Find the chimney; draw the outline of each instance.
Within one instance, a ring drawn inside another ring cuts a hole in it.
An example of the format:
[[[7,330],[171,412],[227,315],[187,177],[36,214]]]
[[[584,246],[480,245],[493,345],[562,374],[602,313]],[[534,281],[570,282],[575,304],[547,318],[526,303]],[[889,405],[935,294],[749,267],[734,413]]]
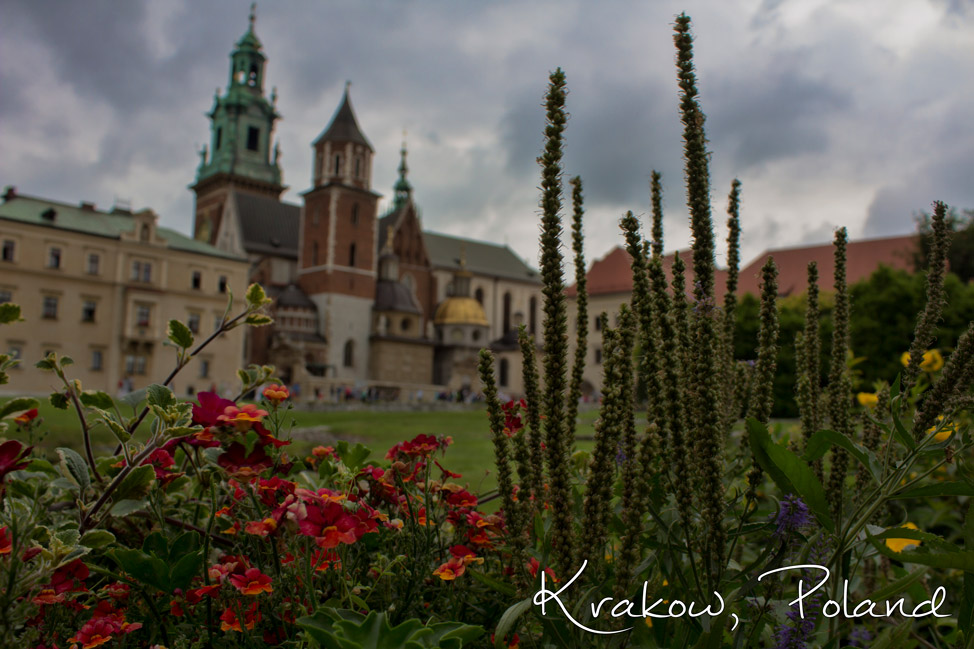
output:
[[[11,185],[4,188],[4,192],[2,196],[3,201],[6,202],[16,197],[17,196],[16,191],[16,187]]]
[[[96,207],[94,202],[82,201],[80,204],[80,208],[84,211],[88,211],[95,212]]]
[[[41,213],[41,218],[47,221],[54,222],[58,213],[52,208],[48,208],[48,209]]]

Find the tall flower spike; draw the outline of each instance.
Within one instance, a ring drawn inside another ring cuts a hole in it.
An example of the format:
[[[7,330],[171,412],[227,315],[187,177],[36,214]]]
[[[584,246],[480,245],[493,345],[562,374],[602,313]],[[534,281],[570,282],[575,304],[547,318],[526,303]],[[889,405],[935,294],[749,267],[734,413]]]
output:
[[[674,39],[676,45],[681,117],[684,128],[684,149],[687,195],[693,239],[693,263],[696,309],[694,328],[694,365],[689,381],[694,387],[691,411],[696,432],[695,449],[701,477],[699,486],[703,517],[707,526],[705,560],[712,583],[719,580],[724,553],[725,535],[723,528],[724,496],[723,473],[723,439],[721,398],[718,371],[718,351],[714,348],[718,332],[714,310],[714,238],[710,204],[709,155],[706,149],[705,118],[697,100],[698,93],[693,63],[693,40],[690,30],[690,18],[682,13],[676,20]]]
[[[638,382],[646,394],[652,411],[654,402],[658,400],[661,393],[658,378],[654,374],[657,368],[654,358],[657,352],[652,331],[653,321],[649,282],[646,269],[646,261],[643,242],[639,234],[639,222],[630,210],[620,221],[620,226],[624,233],[627,251],[630,255],[633,281],[632,306],[638,320],[641,355],[637,370]]]
[[[572,232],[572,245],[574,256],[576,287],[576,341],[575,354],[565,420],[568,424],[569,444],[573,444],[577,418],[578,404],[581,397],[581,389],[587,353],[588,320],[587,297],[587,283],[584,253],[582,180],[576,175],[570,182],[572,186],[573,219]]]
[[[741,230],[739,215],[741,182],[736,179],[732,182],[731,191],[728,197],[728,211],[727,263],[726,292],[724,296],[723,330],[721,338],[723,353],[722,381],[725,391],[724,429],[729,432],[740,412],[735,395],[735,354],[734,336],[736,325],[736,312],[740,254],[739,243]]]
[[[565,108],[565,76],[560,68],[551,74],[546,104],[545,150],[539,161],[542,166],[542,198],[541,271],[543,283],[544,313],[544,392],[545,436],[554,522],[552,538],[554,555],[561,570],[568,571],[574,568],[572,492],[569,457],[571,452],[564,419],[567,359],[567,331],[561,241],[561,217],[562,197],[561,182],[562,136],[567,120]]]
[[[777,305],[778,286],[777,281],[778,271],[773,258],[769,257],[762,269],[762,282],[760,320],[758,338],[758,356],[756,366],[755,386],[749,414],[765,425],[769,422],[774,402],[773,385],[777,364],[779,327]]]
[[[527,333],[526,327],[522,324],[519,328],[519,341],[522,358],[522,376],[527,406],[527,412],[525,418],[527,426],[530,461],[530,471],[528,481],[528,487],[534,498],[535,507],[540,507],[544,496],[543,490],[544,476],[544,459],[542,441],[541,412],[542,403],[540,394],[535,349],[536,344],[533,336]]]
[[[921,439],[944,411],[954,406],[956,401],[968,392],[974,384],[974,321],[960,338],[943,369],[941,377],[926,396],[918,409],[914,419],[913,433],[915,438]]]
[[[808,280],[804,329],[800,337],[800,342],[796,342],[796,362],[798,370],[797,385],[797,401],[801,418],[803,440],[806,444],[812,435],[821,428],[820,402],[821,388],[820,365],[821,343],[819,332],[819,324],[820,318],[817,262],[812,261],[807,266]],[[822,462],[821,458],[813,462],[813,469],[817,477],[822,480]]]
[[[938,322],[941,318],[945,304],[944,293],[944,281],[947,270],[947,255],[949,247],[949,225],[947,221],[947,206],[938,200],[934,205],[934,213],[932,219],[933,236],[927,272],[926,304],[917,321],[913,341],[910,348],[910,361],[902,376],[901,387],[903,394],[909,393],[920,371],[924,353],[931,347],[935,337]]]
[[[849,312],[850,308],[846,277],[846,257],[847,233],[844,227],[835,232],[835,262],[834,277],[835,299],[833,321],[833,331],[828,390],[828,411],[832,430],[849,438],[853,436],[853,424],[850,411],[851,381],[847,365],[847,359],[849,347]],[[841,517],[844,494],[844,485],[848,467],[848,457],[845,451],[837,447],[832,448],[832,463],[827,491],[828,500],[833,518],[838,521]]]
[[[661,174],[654,170],[651,177],[651,198],[653,215],[652,228],[652,249],[654,257],[663,255],[663,223],[662,200]]]

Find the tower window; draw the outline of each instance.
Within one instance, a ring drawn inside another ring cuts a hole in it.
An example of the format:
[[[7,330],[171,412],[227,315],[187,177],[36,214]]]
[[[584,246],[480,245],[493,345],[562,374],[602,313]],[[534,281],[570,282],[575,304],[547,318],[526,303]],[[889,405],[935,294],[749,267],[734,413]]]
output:
[[[317,266],[318,264],[319,250],[319,246],[317,242],[312,242],[312,266]]]
[[[140,231],[140,241],[144,242],[148,242],[150,237],[150,227],[146,224],[142,224]]]
[[[349,340],[344,344],[343,355],[343,366],[349,368],[354,367],[354,340]]]
[[[349,266],[355,267],[356,257],[356,243],[351,243],[349,249]]]
[[[258,73],[258,68],[256,64],[252,64],[250,70],[248,81],[248,86],[254,87],[257,85]]]
[[[352,207],[351,214],[351,222],[353,225],[357,225],[358,221],[359,206],[356,202]]]
[[[506,292],[503,297],[503,330],[505,333],[511,329],[511,321],[512,297],[510,292]]]
[[[483,305],[484,299],[484,292],[482,288],[478,287],[475,291],[474,296],[478,303]]]
[[[341,166],[341,155],[335,155],[334,160],[334,167],[333,171],[334,175],[339,175]]]
[[[214,148],[214,150],[218,150],[221,146],[222,140],[222,127],[218,127],[216,130]]]
[[[354,173],[356,177],[361,177],[361,156],[356,156],[355,160]]]
[[[259,145],[260,129],[252,126],[248,127],[247,145],[247,149],[251,151],[258,151]]]

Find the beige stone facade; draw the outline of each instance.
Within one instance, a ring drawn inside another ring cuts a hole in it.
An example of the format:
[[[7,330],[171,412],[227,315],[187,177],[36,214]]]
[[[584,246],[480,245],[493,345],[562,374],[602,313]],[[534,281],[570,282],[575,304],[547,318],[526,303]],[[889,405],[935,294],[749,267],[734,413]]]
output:
[[[247,262],[158,226],[156,215],[147,210],[133,214],[127,210],[99,211],[90,205],[75,206],[22,196],[9,189],[0,205],[0,239],[4,252],[0,267],[0,300],[20,304],[24,321],[0,328],[0,347],[20,358],[22,364],[11,372],[11,382],[0,389],[18,393],[45,393],[57,388],[54,376],[33,366],[50,351],[75,360],[70,372],[86,388],[117,392],[122,382],[136,389],[164,380],[176,362],[174,348],[166,344],[168,320],[177,318],[195,330],[198,341],[213,332],[224,313],[229,291],[242,298],[246,288]],[[180,394],[214,387],[232,389],[236,381],[236,371],[243,361],[243,329],[237,328],[208,346],[176,379],[173,386]]]

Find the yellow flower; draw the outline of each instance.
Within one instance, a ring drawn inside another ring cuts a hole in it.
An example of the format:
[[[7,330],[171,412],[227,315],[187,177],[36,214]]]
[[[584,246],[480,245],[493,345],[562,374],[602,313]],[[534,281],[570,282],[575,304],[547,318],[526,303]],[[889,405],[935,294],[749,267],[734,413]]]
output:
[[[888,548],[897,553],[902,552],[909,547],[921,545],[921,541],[914,539],[890,538],[886,538],[885,542]],[[916,525],[911,522],[907,522],[902,528],[916,530],[920,529]]]
[[[944,366],[944,361],[940,351],[935,349],[924,352],[920,366],[923,371],[930,373],[938,371]],[[900,357],[901,364],[905,367],[909,365],[910,359],[910,352],[904,352]]]
[[[956,424],[952,422],[944,426],[942,430],[934,435],[934,440],[938,442],[945,442],[956,430]],[[933,434],[943,422],[943,414],[937,417],[936,424],[927,430],[927,434]]]
[[[871,409],[876,407],[878,403],[878,395],[874,393],[859,392],[857,396],[858,403],[862,406]]]

